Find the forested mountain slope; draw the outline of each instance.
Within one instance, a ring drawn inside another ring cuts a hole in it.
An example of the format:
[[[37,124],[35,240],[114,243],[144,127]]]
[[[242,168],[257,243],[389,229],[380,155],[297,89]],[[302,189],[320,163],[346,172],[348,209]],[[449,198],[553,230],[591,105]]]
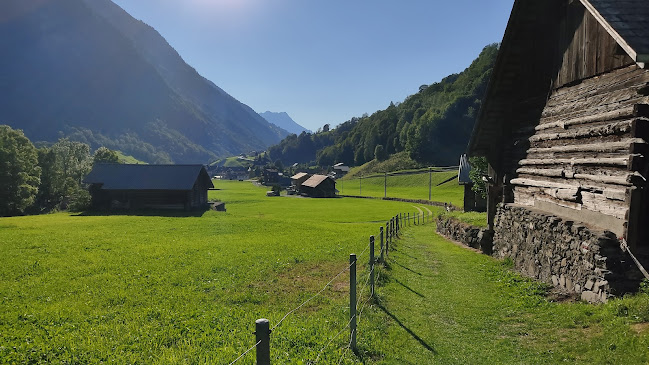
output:
[[[392,103],[387,109],[378,111],[371,115],[352,119],[331,130],[325,127],[322,132],[313,134],[305,133],[290,135],[279,144],[268,149],[271,160],[279,159],[285,164],[314,162],[322,166],[327,166],[339,162],[351,165],[361,165],[375,158],[384,159],[389,155],[404,151],[414,160],[419,163],[437,165],[455,165],[466,147],[498,52],[498,45],[493,44],[486,47],[467,69],[459,74],[453,74],[434,84],[421,86],[419,92],[408,97],[402,103],[396,104]]]
[[[103,145],[149,162],[206,162],[215,158],[264,148],[279,141],[289,133],[266,121],[250,108],[236,100],[187,65],[176,51],[153,28],[133,18],[109,0],[7,0],[0,3],[0,48],[5,56],[0,58],[0,87],[3,93],[0,99],[0,122],[23,130],[30,139],[36,141],[56,141],[62,134],[96,147]]]

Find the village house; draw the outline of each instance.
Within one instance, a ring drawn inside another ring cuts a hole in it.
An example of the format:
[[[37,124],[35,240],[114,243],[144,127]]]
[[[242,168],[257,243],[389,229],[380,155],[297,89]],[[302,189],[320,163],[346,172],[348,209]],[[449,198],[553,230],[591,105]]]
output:
[[[83,182],[89,184],[93,207],[99,209],[179,209],[190,210],[207,208],[207,190],[214,187],[203,165],[154,165],[132,164],[96,164]]]
[[[311,174],[310,174],[302,172],[296,174],[291,177],[291,185],[290,189],[294,192],[300,194],[298,193],[302,193],[301,185],[313,175]]]
[[[310,197],[323,198],[330,198],[336,196],[336,182],[331,176],[315,174],[309,178],[304,182],[301,185],[300,191],[304,194]]]
[[[643,0],[517,0],[514,5],[486,95],[468,147],[469,156],[485,156],[489,165],[488,214],[489,226],[494,232],[493,253],[499,257],[511,257],[519,271],[569,291],[582,293],[582,298],[591,301],[605,300],[611,294],[621,294],[636,287],[642,276],[625,249],[646,262],[649,240],[649,203],[647,182],[649,163],[649,69],[649,1]]]

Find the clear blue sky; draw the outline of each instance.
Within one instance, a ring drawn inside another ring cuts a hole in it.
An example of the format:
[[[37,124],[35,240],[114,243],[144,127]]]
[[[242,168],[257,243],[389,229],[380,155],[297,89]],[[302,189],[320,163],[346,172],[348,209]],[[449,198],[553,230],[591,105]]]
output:
[[[188,64],[234,97],[258,111],[287,112],[295,121],[313,131],[327,123],[333,126],[365,113],[372,113],[417,92],[419,85],[433,83],[450,74],[465,69],[487,44],[501,41],[514,0],[112,0],[132,15],[155,28],[180,54]]]

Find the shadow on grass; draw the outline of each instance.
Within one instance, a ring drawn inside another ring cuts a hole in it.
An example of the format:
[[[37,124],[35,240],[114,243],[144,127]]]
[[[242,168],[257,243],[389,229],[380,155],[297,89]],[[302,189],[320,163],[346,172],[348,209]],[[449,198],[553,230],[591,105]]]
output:
[[[437,354],[437,351],[431,346],[411,330],[405,325],[392,313],[386,309],[380,302],[377,306],[386,314],[390,317],[402,328],[417,341],[426,349],[433,354]]]
[[[418,292],[406,285],[401,282],[397,279],[393,279],[394,281],[406,289],[419,296],[419,297],[426,298],[424,295]]]
[[[391,261],[398,266],[403,268],[404,269],[409,271],[420,276],[424,276],[424,275],[405,266],[396,261],[397,260],[392,259]]]
[[[109,211],[97,210],[89,210],[75,214],[74,216],[132,216],[155,217],[175,217],[179,218],[194,217],[202,217],[210,209],[204,209],[202,210],[193,210],[189,211],[181,210],[113,210]]]

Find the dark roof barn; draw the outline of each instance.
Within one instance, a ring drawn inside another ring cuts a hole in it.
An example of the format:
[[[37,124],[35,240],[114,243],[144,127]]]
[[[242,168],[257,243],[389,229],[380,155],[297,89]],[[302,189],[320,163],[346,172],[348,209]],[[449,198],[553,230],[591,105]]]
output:
[[[207,203],[207,190],[214,187],[203,165],[153,165],[131,164],[99,164],[94,166],[89,175],[84,179],[85,183],[90,184],[90,190],[93,197],[93,204],[100,207],[125,208],[137,209],[142,208],[175,208],[194,209],[204,207]]]

